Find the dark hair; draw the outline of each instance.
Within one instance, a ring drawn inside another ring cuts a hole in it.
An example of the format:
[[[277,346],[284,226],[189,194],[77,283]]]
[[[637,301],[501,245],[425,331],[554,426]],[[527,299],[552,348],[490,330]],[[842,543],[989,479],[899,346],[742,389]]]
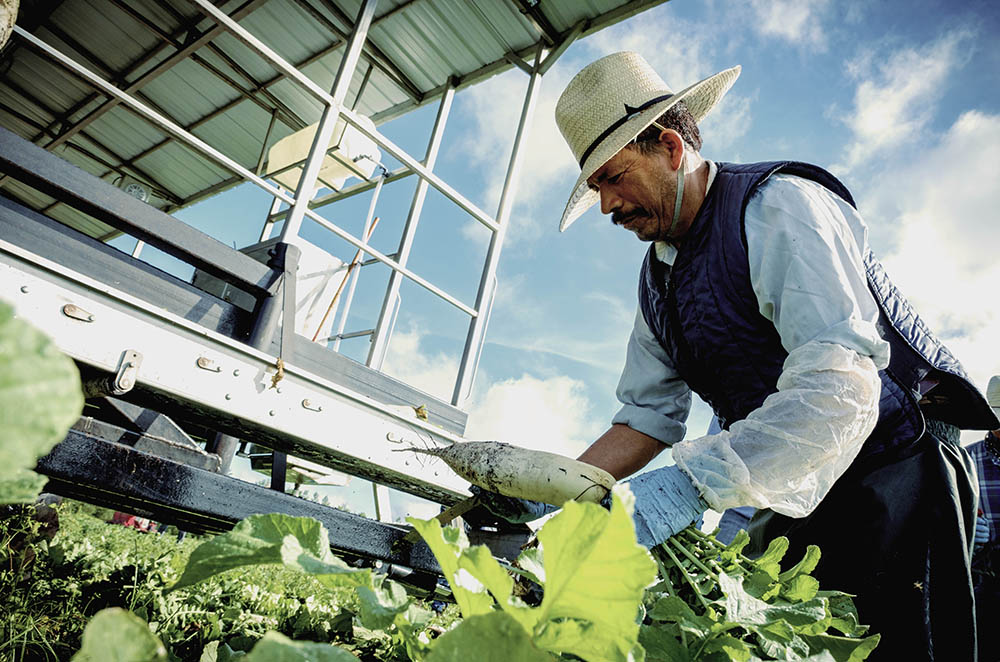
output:
[[[685,102],[681,100],[671,107],[657,119],[658,123],[668,129],[676,130],[685,142],[696,151],[700,151],[702,144],[700,133],[696,122]],[[639,134],[630,146],[634,145],[640,153],[646,154],[658,148],[658,138],[661,132],[661,128],[651,125]]]

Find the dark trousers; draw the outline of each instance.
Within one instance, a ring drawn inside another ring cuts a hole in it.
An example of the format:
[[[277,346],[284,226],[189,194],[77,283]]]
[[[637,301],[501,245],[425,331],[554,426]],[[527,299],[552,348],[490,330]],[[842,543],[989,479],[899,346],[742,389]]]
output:
[[[856,460],[813,513],[797,520],[765,510],[758,512],[751,523],[752,551],[762,550],[770,539],[780,535],[788,536],[791,545],[785,562],[796,563],[810,544],[819,545],[823,556],[814,574],[822,588],[853,593],[860,621],[871,626],[870,633],[881,633],[881,640],[868,662],[976,662],[976,623],[970,561],[979,489],[970,457],[958,444],[958,428],[928,419],[926,434],[909,447]]]

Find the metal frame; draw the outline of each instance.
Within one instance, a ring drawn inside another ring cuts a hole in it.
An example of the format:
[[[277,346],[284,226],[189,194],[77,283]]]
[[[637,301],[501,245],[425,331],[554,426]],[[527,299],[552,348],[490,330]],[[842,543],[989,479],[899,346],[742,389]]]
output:
[[[280,234],[281,243],[294,245],[303,221],[307,217],[390,268],[392,272],[377,324],[374,329],[367,364],[377,369],[381,367],[387,349],[398,304],[399,289],[403,278],[408,278],[468,315],[471,320],[452,399],[452,404],[461,405],[469,393],[485,337],[485,331],[496,285],[496,270],[521,163],[521,144],[527,131],[544,66],[551,66],[553,57],[542,60],[543,47],[537,46],[526,95],[496,219],[490,217],[433,173],[433,167],[455,88],[454,81],[442,91],[438,115],[424,161],[420,163],[379,133],[363,126],[354,112],[344,107],[343,102],[361,54],[375,11],[376,0],[366,0],[361,7],[331,94],[325,91],[241,26],[236,19],[205,0],[192,0],[207,15],[216,21],[218,27],[207,30],[197,42],[202,44],[205,35],[225,29],[266,59],[288,78],[296,81],[325,106],[294,197],[216,150],[154,109],[114,86],[41,40],[15,26],[15,34],[100,89],[119,103],[123,103],[221,165],[272,194],[276,205],[283,202],[289,205]],[[313,210],[310,198],[335,125],[342,118],[402,163],[407,170],[420,178],[395,259],[374,249],[363,239],[352,235]],[[470,306],[409,270],[406,265],[428,186],[433,186],[467,213],[492,231],[490,247],[478,289],[475,306]],[[563,43],[552,56],[559,56],[568,43]],[[583,30],[579,25],[570,38]]]
[[[467,484],[434,459],[426,461],[394,452],[398,444],[433,445],[460,442],[465,420],[460,408],[471,390],[497,286],[496,273],[523,161],[523,151],[542,76],[575,39],[614,17],[579,24],[560,35],[534,0],[514,0],[541,35],[534,47],[517,51],[499,34],[505,57],[429,91],[422,91],[368,36],[371,27],[417,0],[410,0],[376,17],[376,0],[363,0],[353,22],[333,0],[291,0],[337,37],[336,42],[293,66],[239,23],[267,0],[245,0],[230,15],[211,0],[191,0],[202,15],[186,18],[170,5],[166,8],[182,26],[168,34],[122,0],[108,0],[161,41],[123,71],[117,72],[54,23],[47,28],[91,65],[87,67],[19,25],[15,37],[94,87],[96,91],[60,114],[23,89],[14,91],[48,115],[39,122],[24,117],[49,142],[44,147],[4,149],[14,143],[0,130],[0,183],[11,176],[57,198],[55,204],[68,204],[138,238],[133,258],[149,243],[252,294],[259,305],[244,317],[234,304],[222,310],[212,329],[49,259],[46,255],[0,239],[0,294],[15,303],[18,314],[57,337],[62,348],[102,382],[128,364],[122,356],[146,356],[121,404],[123,411],[154,411],[219,432],[215,446],[225,466],[240,439],[251,439],[275,450],[271,487],[283,490],[285,452],[373,480],[377,519],[389,520],[389,486],[448,505],[463,497]],[[404,279],[409,279],[470,317],[450,407],[439,401],[436,421],[416,419],[410,406],[389,404],[369,391],[359,392],[314,370],[318,363],[295,345],[295,272],[300,230],[307,218],[359,250],[358,267],[381,263],[391,270],[377,323],[370,331],[343,332],[360,269],[351,273],[332,348],[348,337],[371,336],[367,365],[380,371],[390,341]],[[64,493],[160,511],[206,529],[228,528],[253,503],[267,504],[265,510],[304,513],[303,502],[230,479],[108,443],[108,437],[75,430],[40,467]],[[87,177],[73,178],[72,168],[46,152],[65,144],[112,171],[134,173],[145,182],[166,190],[136,163],[161,148],[178,141],[234,175],[186,197],[172,195],[167,210],[175,209],[246,180],[274,196],[261,238],[282,220],[275,257],[266,267],[196,232],[170,237],[181,224],[116,190],[86,194]],[[433,172],[455,92],[512,65],[530,77],[496,215],[491,217]],[[407,268],[427,193],[431,186],[492,233],[474,305],[462,301]],[[377,131],[364,126],[355,109],[375,68],[383,73],[411,99],[374,116],[376,123],[438,98],[439,107],[423,160],[417,160]],[[188,57],[240,95],[236,99],[181,127],[140,88]],[[403,166],[314,201],[310,198],[337,123],[347,122]],[[308,125],[268,88],[286,80],[307,91],[323,110],[307,157],[297,166],[303,169],[294,193],[274,184],[265,170],[268,147],[278,122],[297,130]],[[271,113],[256,162],[242,165],[191,132],[246,100]],[[127,160],[85,132],[87,127],[120,105],[165,132],[167,137]],[[384,255],[369,244],[375,206],[382,186],[413,174],[419,178],[396,252]],[[360,546],[345,551],[430,572],[439,571],[429,554],[400,555],[399,541],[406,529],[385,526],[371,543],[371,521],[345,522],[336,516],[337,534],[361,525]],[[321,206],[375,189],[362,237],[356,237],[315,211]],[[213,40],[227,32],[275,67],[278,75],[260,82]],[[345,46],[331,91],[324,90],[299,69]],[[0,222],[14,223],[30,216],[14,202],[0,200]],[[119,164],[110,163],[70,141],[79,133]],[[348,106],[347,91],[362,61],[366,65],[358,94]],[[663,0],[632,0],[617,13],[636,12]],[[238,326],[250,337],[246,344],[216,331]],[[183,290],[184,301],[209,302],[210,294]],[[217,66],[195,52],[204,46],[226,64]],[[88,320],[66,313],[65,300],[86,311]],[[163,446],[140,431],[132,435],[148,448]],[[119,468],[138,467],[144,480],[134,481]],[[168,484],[181,477],[186,493],[170,492]],[[156,60],[150,69],[130,82],[128,77]],[[90,106],[90,111],[74,123],[67,120]],[[146,480],[152,476],[168,476],[164,485]],[[197,448],[197,461],[215,462]],[[313,515],[329,520],[329,508]],[[169,46],[176,51],[155,60]],[[452,432],[438,426],[450,420]],[[185,453],[169,447],[176,459]],[[137,268],[134,261],[117,271]],[[279,315],[285,320],[277,336]]]

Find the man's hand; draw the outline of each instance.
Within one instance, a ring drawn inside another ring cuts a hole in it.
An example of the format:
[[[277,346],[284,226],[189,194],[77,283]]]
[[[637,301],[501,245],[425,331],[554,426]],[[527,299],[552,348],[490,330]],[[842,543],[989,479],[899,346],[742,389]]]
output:
[[[491,513],[511,523],[523,523],[533,521],[559,509],[555,506],[535,501],[505,496],[473,485],[469,489]]]
[[[669,466],[642,474],[630,480],[629,486],[635,498],[635,507],[633,515],[638,542],[648,548],[655,546],[695,522],[709,506],[702,498],[689,477],[676,466]]]

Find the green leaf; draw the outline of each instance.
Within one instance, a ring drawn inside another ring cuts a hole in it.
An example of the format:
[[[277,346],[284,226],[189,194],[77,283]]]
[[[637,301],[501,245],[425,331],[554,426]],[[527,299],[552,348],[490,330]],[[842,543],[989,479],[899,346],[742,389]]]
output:
[[[757,569],[766,572],[773,579],[778,580],[780,573],[780,562],[789,548],[789,542],[787,538],[779,537],[772,540],[769,544],[765,552],[756,561]]]
[[[522,551],[517,560],[516,564],[528,577],[538,585],[543,586],[545,582],[544,557],[541,547],[531,547]]]
[[[804,602],[813,599],[817,595],[819,588],[819,581],[808,575],[799,575],[784,583],[780,591],[781,597],[791,602]]]
[[[401,585],[391,581],[385,581],[383,586],[373,588],[361,586],[356,589],[360,602],[360,620],[364,627],[373,630],[388,629],[396,619],[397,615],[404,613],[410,606],[411,600]]]
[[[245,660],[246,654],[244,651],[235,651],[226,644],[217,640],[207,643],[198,662],[232,662],[235,660]]]
[[[232,531],[215,537],[199,545],[191,555],[180,579],[170,590],[190,586],[222,572],[239,567],[268,564],[279,564],[314,576],[324,584],[333,587],[372,586],[371,571],[352,568],[332,555],[329,549],[328,535],[324,526],[314,519],[280,514],[261,514],[251,516],[239,522]]]
[[[534,645],[528,632],[511,616],[503,612],[495,611],[490,613],[475,615],[465,619],[456,627],[436,640],[431,652],[426,658],[426,662],[501,662],[556,662],[556,657]]]
[[[40,494],[48,480],[45,476],[40,475],[29,469],[17,469],[0,479],[0,504],[30,503]]]
[[[717,652],[725,655],[725,659],[735,662],[749,662],[751,655],[751,649],[746,643],[729,635],[722,635],[712,639],[703,647],[702,652],[706,655]]]
[[[821,557],[821,552],[818,546],[813,545],[809,545],[803,558],[799,563],[787,571],[780,574],[778,578],[782,583],[790,581],[796,577],[802,575],[808,575],[816,568]]]
[[[691,662],[691,657],[689,651],[681,642],[681,636],[676,626],[652,626],[642,625],[640,629],[638,640],[640,645],[645,649],[647,662]]]
[[[628,511],[634,499],[628,489],[616,487],[611,512],[595,504],[570,501],[538,531],[538,538],[543,548],[546,580],[539,624],[549,620],[569,619],[586,621],[593,624],[593,633],[587,641],[564,646],[558,639],[547,641],[550,650],[571,653],[588,660],[607,662],[626,660],[637,642],[638,626],[635,620],[645,587],[654,582],[657,567],[646,549],[636,543],[632,518]]]
[[[98,612],[87,625],[83,633],[81,649],[72,657],[73,662],[167,662],[168,658],[166,649],[157,637],[151,633],[147,624],[135,615],[121,608],[109,608]]]
[[[820,591],[816,596],[828,599],[828,609],[832,619],[830,625],[846,635],[856,637],[863,635],[869,630],[868,625],[859,625],[859,617],[851,595],[838,591]]]
[[[836,662],[863,662],[877,646],[881,636],[877,634],[862,639],[843,637],[826,634],[818,635],[801,635],[802,639],[808,644],[811,650],[820,650],[828,652]]]
[[[825,599],[816,599],[798,604],[778,605],[769,604],[752,596],[743,589],[743,577],[731,577],[725,573],[720,573],[719,585],[725,596],[726,620],[748,626],[761,626],[784,619],[793,627],[808,625],[825,619],[827,614]]]
[[[84,403],[79,374],[73,361],[59,350],[48,337],[30,325],[14,317],[14,309],[0,301],[0,419],[3,423],[3,438],[0,442],[0,503],[31,502],[37,495],[30,481],[25,478],[25,472],[33,469],[37,460],[64,438],[71,425],[79,418]]]
[[[459,568],[459,559],[464,551],[470,547],[465,532],[455,527],[447,527],[443,529],[437,519],[422,520],[410,517],[406,519],[418,531],[436,558],[449,585],[464,618],[479,614],[484,614],[493,610],[493,601],[482,582],[470,573],[467,568]]]
[[[277,632],[268,632],[253,648],[244,660],[248,662],[358,662],[359,658],[348,651],[331,644],[294,641]]]

